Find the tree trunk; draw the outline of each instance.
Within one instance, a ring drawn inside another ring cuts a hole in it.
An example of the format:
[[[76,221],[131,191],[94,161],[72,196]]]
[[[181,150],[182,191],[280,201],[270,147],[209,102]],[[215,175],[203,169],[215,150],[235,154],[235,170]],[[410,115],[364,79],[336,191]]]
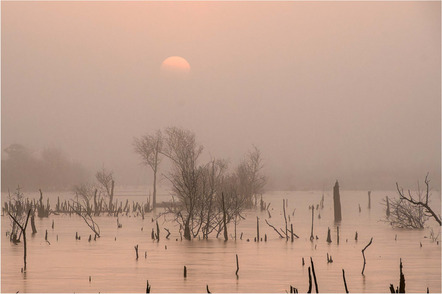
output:
[[[184,237],[185,239],[190,241],[191,239],[190,229],[189,224],[190,219],[188,218],[185,223],[184,226]]]
[[[222,202],[223,216],[224,232],[224,240],[227,241],[228,241],[227,223],[226,218],[226,211],[225,206],[224,195],[222,192]]]
[[[155,168],[154,172],[153,189],[153,201],[152,206],[155,211],[156,207],[156,183],[157,171]]]

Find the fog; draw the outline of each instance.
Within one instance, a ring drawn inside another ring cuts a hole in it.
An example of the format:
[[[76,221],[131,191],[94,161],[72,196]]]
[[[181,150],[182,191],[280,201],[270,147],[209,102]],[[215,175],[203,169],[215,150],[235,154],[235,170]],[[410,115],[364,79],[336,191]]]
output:
[[[235,165],[253,144],[262,151],[269,189],[329,189],[337,178],[344,189],[395,189],[395,181],[412,186],[429,172],[434,189],[440,189],[441,137],[441,13],[440,2],[276,2],[129,2],[1,2],[2,61],[1,133],[2,149],[14,143],[22,144],[37,153],[46,148],[60,148],[73,160],[94,171],[104,166],[113,171],[118,184],[146,185],[151,183],[149,169],[141,165],[132,145],[134,138],[172,125],[192,130],[204,148],[204,158],[226,158]],[[191,71],[184,79],[161,75],[160,68],[163,60],[172,55],[182,56],[190,63]]]

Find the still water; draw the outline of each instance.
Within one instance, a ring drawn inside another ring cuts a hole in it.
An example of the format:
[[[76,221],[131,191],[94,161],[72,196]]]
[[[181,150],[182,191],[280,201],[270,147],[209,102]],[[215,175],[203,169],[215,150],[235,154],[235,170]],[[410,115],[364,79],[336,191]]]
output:
[[[208,240],[181,241],[177,226],[163,216],[159,218],[161,233],[159,242],[151,240],[151,231],[155,224],[151,219],[157,217],[154,213],[146,214],[144,221],[140,216],[119,216],[123,228],[117,228],[116,218],[105,216],[96,218],[101,230],[102,237],[88,243],[90,230],[81,218],[75,215],[52,215],[48,218],[40,219],[36,218],[37,234],[33,236],[29,227],[27,270],[25,274],[19,272],[23,265],[23,244],[15,245],[4,235],[10,228],[10,222],[7,216],[1,217],[1,292],[145,292],[147,279],[153,292],[196,292],[205,293],[207,284],[212,293],[231,292],[287,292],[292,284],[301,292],[307,291],[309,258],[313,259],[320,292],[345,292],[341,269],[345,269],[347,284],[350,292],[389,292],[390,282],[397,286],[399,282],[399,261],[402,257],[407,292],[426,292],[427,286],[431,292],[441,292],[441,246],[425,237],[429,235],[429,229],[415,231],[393,229],[386,223],[380,221],[386,212],[380,201],[387,195],[396,197],[396,193],[375,191],[371,193],[371,209],[368,209],[368,192],[354,191],[341,191],[342,221],[339,225],[341,243],[336,242],[336,226],[333,221],[332,192],[287,192],[267,192],[263,197],[270,204],[271,219],[265,211],[253,210],[245,212],[246,219],[238,224],[238,241],[231,238],[226,242],[212,234]],[[282,210],[282,199],[288,199],[287,213],[299,238],[291,242],[281,238],[265,223],[265,219],[278,228],[285,226]],[[146,198],[140,190],[119,189],[116,197],[121,200],[145,202]],[[324,209],[315,212],[314,233],[319,239],[310,242],[311,216],[309,205],[319,203],[324,193]],[[73,196],[68,193],[48,193],[43,196],[50,198],[53,208],[58,195],[62,199],[69,199]],[[267,235],[267,242],[253,242],[256,235],[256,216],[259,216],[260,236]],[[364,277],[361,273],[363,264],[362,251],[372,236],[374,241],[365,252],[367,261]],[[433,191],[432,204],[440,214],[440,192]],[[438,234],[441,229],[432,219],[426,223]],[[332,244],[326,243],[327,229],[331,228]],[[136,260],[134,247],[138,243],[140,258]],[[236,253],[239,257],[239,273],[236,277]],[[166,232],[162,228],[170,229],[171,237],[165,240]],[[327,263],[327,253],[332,256],[334,263]],[[183,266],[187,266],[187,278],[183,277]],[[75,240],[76,231],[80,234],[82,240]],[[233,225],[229,225],[229,235],[233,234]],[[44,238],[47,229],[49,244]],[[356,230],[359,236],[358,241],[354,239]],[[159,201],[165,200],[166,196],[159,196]],[[301,265],[303,256],[307,265]],[[2,194],[2,201],[8,199]],[[55,225],[53,230],[51,226],[53,220]]]

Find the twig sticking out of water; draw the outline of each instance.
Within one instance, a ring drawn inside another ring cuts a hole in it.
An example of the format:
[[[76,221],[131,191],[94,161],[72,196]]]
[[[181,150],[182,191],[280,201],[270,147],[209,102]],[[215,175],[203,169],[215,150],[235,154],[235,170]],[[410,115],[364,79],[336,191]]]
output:
[[[314,264],[312,258],[313,257],[310,257],[311,261],[312,272],[315,286],[316,293],[319,293],[318,287],[317,280],[314,268]]]
[[[235,273],[238,278],[239,265],[238,256],[238,254],[236,254],[236,255],[236,260],[237,268],[236,273]]]
[[[310,241],[313,241],[314,240],[313,229],[314,212],[314,207],[313,204],[311,208],[312,210],[312,221],[311,232]]]
[[[211,293],[208,287],[208,285],[206,285],[206,289],[207,293]]]
[[[349,293],[347,286],[345,275],[345,273],[344,269],[342,269],[343,279],[346,293]]]
[[[393,285],[394,284],[390,284],[390,292],[393,293],[405,293],[405,279],[404,275],[402,271],[402,267],[403,269],[401,258],[400,261],[400,278],[399,287],[396,288],[396,292]],[[428,292],[428,287],[427,289],[427,294]]]
[[[307,293],[311,293],[312,289],[312,282],[311,269],[312,268],[308,267],[309,277],[309,289],[308,289]]]
[[[284,238],[274,226],[270,224],[266,219],[265,221],[269,226],[275,230],[280,237],[280,238]]]
[[[364,262],[362,271],[362,275],[364,275],[364,273],[366,262],[365,253],[364,253],[367,248],[372,244],[373,236],[370,241],[364,248],[363,250],[362,248],[362,253],[364,260]]]
[[[151,285],[149,285],[148,279],[147,282],[146,293],[150,293],[151,287]]]
[[[136,260],[138,260],[138,244],[135,246],[134,247],[136,254]]]
[[[163,229],[166,230],[168,234],[166,235],[166,239],[169,239],[170,234],[171,234],[169,230],[166,228]]]

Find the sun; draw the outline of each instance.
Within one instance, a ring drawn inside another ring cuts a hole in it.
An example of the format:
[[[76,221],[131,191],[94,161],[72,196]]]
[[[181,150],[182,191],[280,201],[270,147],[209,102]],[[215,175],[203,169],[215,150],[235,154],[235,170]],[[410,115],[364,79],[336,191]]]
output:
[[[177,77],[186,77],[190,72],[191,68],[189,63],[185,58],[178,56],[172,56],[167,58],[162,62],[161,67],[161,72],[164,76]]]

